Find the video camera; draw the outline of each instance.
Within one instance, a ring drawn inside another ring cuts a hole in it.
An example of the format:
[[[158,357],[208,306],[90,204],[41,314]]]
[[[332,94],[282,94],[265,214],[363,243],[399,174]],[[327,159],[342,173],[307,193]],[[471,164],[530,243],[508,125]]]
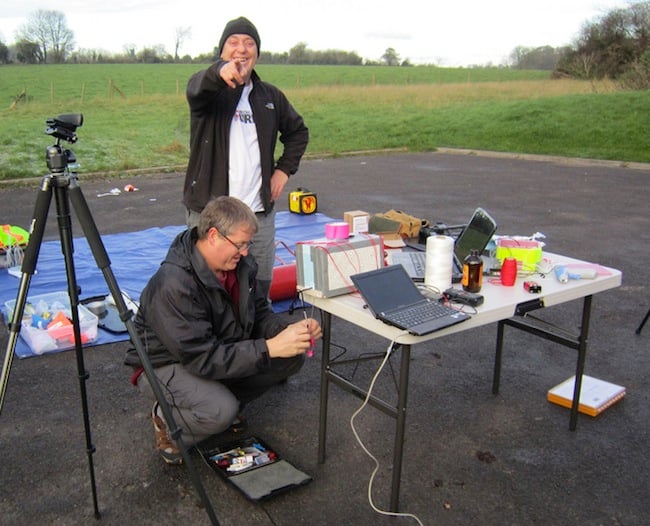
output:
[[[83,125],[83,114],[62,114],[55,118],[48,118],[46,121],[47,127],[44,133],[66,141],[74,144],[77,140],[75,132],[77,128]]]
[[[62,148],[60,144],[60,139],[74,144],[77,140],[76,129],[83,124],[83,114],[62,114],[55,118],[48,118],[46,121],[47,128],[44,130],[46,134],[54,136],[57,140],[56,144],[46,148],[46,162],[49,169],[53,172],[60,173],[64,171],[69,164],[76,164],[76,159],[74,154],[71,150]]]

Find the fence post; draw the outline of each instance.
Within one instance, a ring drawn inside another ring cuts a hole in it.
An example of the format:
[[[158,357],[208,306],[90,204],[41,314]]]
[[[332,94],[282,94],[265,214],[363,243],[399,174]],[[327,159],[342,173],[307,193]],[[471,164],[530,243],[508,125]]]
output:
[[[20,101],[24,99],[26,102],[27,98],[27,94],[26,87],[23,87],[23,89],[21,93],[15,97],[9,109],[12,110],[17,106]]]

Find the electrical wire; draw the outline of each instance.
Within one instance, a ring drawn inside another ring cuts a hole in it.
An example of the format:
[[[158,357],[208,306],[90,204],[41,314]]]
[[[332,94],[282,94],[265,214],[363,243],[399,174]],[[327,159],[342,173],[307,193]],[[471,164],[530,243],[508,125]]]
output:
[[[367,493],[369,504],[374,511],[379,514],[389,516],[409,518],[415,520],[420,526],[424,526],[416,515],[409,513],[391,512],[378,508],[374,503],[372,496],[372,487],[374,479],[379,469],[380,465],[377,459],[367,448],[361,439],[354,425],[354,420],[367,405],[376,381],[379,375],[390,357],[395,344],[395,340],[402,335],[401,333],[391,342],[386,350],[386,354],[372,379],[366,396],[362,404],[354,413],[350,419],[350,425],[353,433],[358,443],[368,457],[372,459],[375,465],[369,480]],[[403,334],[408,334],[405,330]]]

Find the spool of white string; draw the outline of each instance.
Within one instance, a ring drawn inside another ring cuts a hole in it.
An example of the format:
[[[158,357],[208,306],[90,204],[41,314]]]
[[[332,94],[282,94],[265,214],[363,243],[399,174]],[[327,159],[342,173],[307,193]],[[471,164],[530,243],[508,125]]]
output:
[[[454,239],[448,236],[438,235],[428,237],[426,243],[425,274],[425,285],[436,289],[441,293],[452,286],[453,253],[454,245]]]

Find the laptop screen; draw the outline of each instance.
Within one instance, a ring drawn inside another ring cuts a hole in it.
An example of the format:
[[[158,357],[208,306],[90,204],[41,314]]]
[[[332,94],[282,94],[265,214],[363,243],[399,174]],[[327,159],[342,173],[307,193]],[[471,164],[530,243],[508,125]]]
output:
[[[407,273],[402,265],[392,265],[372,271],[351,276],[352,280],[372,311],[376,313],[386,312],[396,308],[413,304],[424,299],[422,295]]]
[[[465,258],[469,255],[472,249],[477,249],[479,253],[483,251],[491,239],[496,230],[497,226],[493,218],[482,208],[477,208],[474,213],[470,221],[458,238],[455,244],[454,252],[458,260],[462,263]]]

